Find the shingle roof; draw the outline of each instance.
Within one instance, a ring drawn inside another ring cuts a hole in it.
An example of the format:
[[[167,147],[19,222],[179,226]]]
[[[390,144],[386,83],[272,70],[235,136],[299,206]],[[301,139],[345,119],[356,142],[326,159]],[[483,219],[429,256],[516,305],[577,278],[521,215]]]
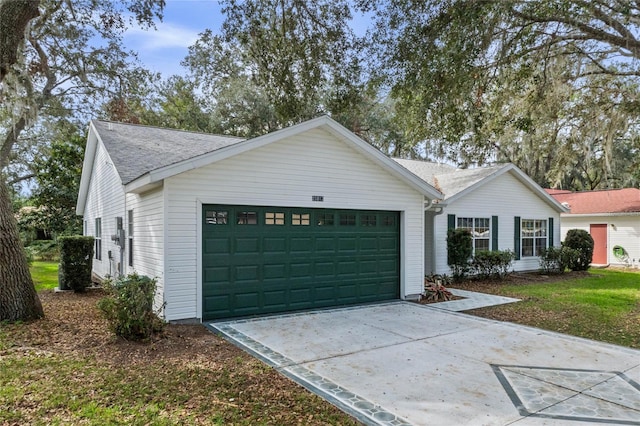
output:
[[[129,183],[147,173],[154,170],[208,153],[243,141],[243,138],[216,135],[139,125],[93,120],[92,123],[112,160],[124,185]]]
[[[394,158],[395,161],[413,173],[438,189],[445,195],[444,201],[450,198],[479,182],[489,176],[508,166],[508,164],[504,164],[471,169],[458,169],[449,165],[417,160],[410,160]]]
[[[546,191],[560,203],[567,203],[570,210],[570,214],[587,214],[610,213],[625,213],[640,212],[640,189],[632,188],[619,189],[594,191],[575,192],[575,193],[565,191],[549,190]]]

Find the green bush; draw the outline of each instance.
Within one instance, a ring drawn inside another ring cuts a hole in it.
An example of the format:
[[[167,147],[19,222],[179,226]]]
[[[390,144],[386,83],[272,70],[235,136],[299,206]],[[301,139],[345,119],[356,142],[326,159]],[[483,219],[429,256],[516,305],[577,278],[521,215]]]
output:
[[[562,246],[577,250],[577,255],[573,257],[568,265],[569,269],[576,271],[586,271],[589,267],[592,260],[594,244],[593,238],[591,236],[587,231],[579,229],[572,229],[568,231]]]
[[[541,251],[540,262],[540,272],[546,274],[560,274],[564,273],[566,269],[577,261],[580,253],[576,250],[566,246],[562,246],[560,247],[550,247]]]
[[[512,263],[515,258],[514,254],[511,250],[502,251],[496,250],[498,251],[477,251],[470,264],[471,272],[478,278],[499,278],[507,276],[511,271]]]
[[[94,238],[87,236],[67,236],[58,238],[60,250],[59,285],[59,289],[71,289],[77,292],[83,292],[91,283],[91,278]]]
[[[156,280],[145,276],[141,276],[134,273],[124,277],[120,277],[117,281],[107,280],[103,284],[109,295],[98,302],[98,306],[109,323],[110,330],[115,334],[128,340],[147,340],[155,333],[162,332],[165,323],[159,318],[153,306],[156,289]]]
[[[458,280],[464,278],[469,271],[469,261],[473,254],[472,237],[469,231],[465,229],[458,228],[454,229],[449,229],[447,235],[447,262],[452,271],[453,279]]]

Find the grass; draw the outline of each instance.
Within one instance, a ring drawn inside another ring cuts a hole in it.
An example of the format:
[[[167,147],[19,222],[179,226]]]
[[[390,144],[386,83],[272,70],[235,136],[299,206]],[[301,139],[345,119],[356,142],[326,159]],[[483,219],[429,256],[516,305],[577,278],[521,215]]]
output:
[[[489,292],[524,299],[519,303],[488,308],[477,312],[481,315],[521,323],[555,331],[635,348],[640,348],[640,273],[601,269],[591,270],[588,275],[580,279],[560,280],[555,282],[497,286],[493,286]]]
[[[58,286],[58,262],[50,261],[33,261],[30,267],[31,275],[37,291],[52,289]]]

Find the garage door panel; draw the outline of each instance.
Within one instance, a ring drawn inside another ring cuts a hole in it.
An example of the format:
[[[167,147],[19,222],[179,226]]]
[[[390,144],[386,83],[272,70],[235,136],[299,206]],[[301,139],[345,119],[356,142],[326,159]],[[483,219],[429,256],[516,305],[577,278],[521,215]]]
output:
[[[204,248],[203,252],[206,254],[228,254],[230,249],[231,240],[230,236],[225,238],[208,238],[204,240]]]
[[[288,269],[286,264],[283,263],[279,264],[265,264],[263,268],[263,276],[265,280],[270,279],[285,279],[288,275]]]
[[[399,297],[399,216],[397,212],[391,212],[239,206],[203,206],[203,318],[208,319],[250,315],[393,299]],[[228,212],[229,221],[211,219],[220,211]]]
[[[312,242],[313,242],[311,237],[290,237],[290,254],[306,253],[304,254],[311,252],[312,248]]]

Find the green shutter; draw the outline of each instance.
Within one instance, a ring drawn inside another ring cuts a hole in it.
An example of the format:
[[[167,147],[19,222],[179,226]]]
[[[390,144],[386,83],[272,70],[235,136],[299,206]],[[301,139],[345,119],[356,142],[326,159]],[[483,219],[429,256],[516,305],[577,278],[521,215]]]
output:
[[[456,221],[456,216],[453,214],[449,214],[448,217],[448,230],[450,229],[454,229],[456,228],[455,219]]]
[[[515,260],[520,260],[521,254],[521,232],[520,228],[521,224],[521,218],[515,215],[514,220],[514,244]]]
[[[549,219],[548,217],[548,243],[547,247],[553,247],[554,245],[554,219],[550,217]]]
[[[491,233],[491,251],[495,251],[499,250],[498,245],[498,216],[492,216]]]

